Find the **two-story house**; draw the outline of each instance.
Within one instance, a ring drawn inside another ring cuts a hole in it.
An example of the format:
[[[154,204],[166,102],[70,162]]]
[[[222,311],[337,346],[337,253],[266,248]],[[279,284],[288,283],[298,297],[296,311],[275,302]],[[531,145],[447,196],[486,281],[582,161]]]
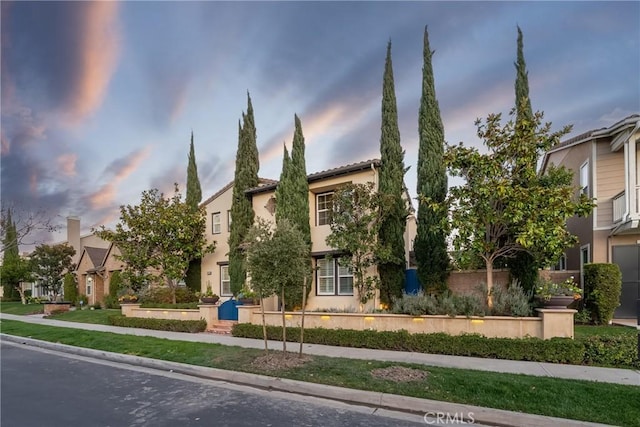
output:
[[[309,309],[348,308],[356,309],[358,305],[357,295],[354,294],[353,277],[349,270],[338,265],[337,260],[325,256],[336,251],[325,243],[326,237],[330,234],[329,213],[333,191],[338,187],[347,183],[361,184],[372,182],[377,191],[380,161],[375,159],[308,174],[311,239],[312,243],[311,254],[315,270],[307,305]],[[228,269],[228,241],[231,219],[232,182],[203,203],[207,212],[207,234],[209,241],[217,241],[217,247],[215,252],[204,257],[202,261],[202,288],[212,287],[213,292],[225,297],[231,297]],[[255,216],[275,222],[275,193],[277,181],[263,180],[260,186],[247,191],[247,196],[251,198]],[[407,226],[405,231],[406,259],[409,260],[409,252],[416,233],[415,217],[411,214],[407,220]],[[369,303],[369,308],[378,307],[380,297],[376,296],[375,300]],[[410,205],[409,197],[406,202]]]
[[[579,245],[568,249],[560,263],[565,269],[581,271],[585,263],[617,263],[622,271],[623,284],[620,305],[614,315],[619,318],[636,317],[636,301],[640,295],[640,114],[634,114],[606,128],[589,131],[559,143],[544,155],[542,163],[542,172],[551,165],[564,166],[574,172],[574,186],[580,191],[595,199],[597,205],[590,216],[583,218],[573,218],[568,221],[568,230],[579,237]]]

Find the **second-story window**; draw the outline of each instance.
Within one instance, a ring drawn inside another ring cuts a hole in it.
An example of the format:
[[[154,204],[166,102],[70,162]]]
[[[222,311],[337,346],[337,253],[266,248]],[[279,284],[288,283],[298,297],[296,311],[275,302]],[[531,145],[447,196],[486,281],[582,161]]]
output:
[[[317,224],[318,226],[330,224],[331,218],[332,203],[333,197],[334,192],[326,192],[328,193],[317,194],[316,199],[316,210]]]
[[[582,193],[588,196],[590,195],[589,190],[589,162],[587,161],[581,165],[580,170],[580,188]]]
[[[228,210],[227,212],[228,228],[228,232],[231,232],[231,222],[232,224],[231,210]]]
[[[220,212],[217,212],[212,214],[212,234],[220,234],[221,232],[221,216]]]

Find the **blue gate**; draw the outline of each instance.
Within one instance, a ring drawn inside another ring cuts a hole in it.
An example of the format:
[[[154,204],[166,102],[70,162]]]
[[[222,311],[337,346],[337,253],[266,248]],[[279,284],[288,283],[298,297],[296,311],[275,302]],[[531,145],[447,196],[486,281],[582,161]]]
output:
[[[230,299],[219,306],[218,311],[218,316],[219,320],[229,320],[238,321],[238,310],[236,306],[238,302],[234,299]]]
[[[421,290],[421,286],[417,276],[417,269],[406,269],[405,272],[405,284],[404,291],[406,294],[413,295],[417,294]]]

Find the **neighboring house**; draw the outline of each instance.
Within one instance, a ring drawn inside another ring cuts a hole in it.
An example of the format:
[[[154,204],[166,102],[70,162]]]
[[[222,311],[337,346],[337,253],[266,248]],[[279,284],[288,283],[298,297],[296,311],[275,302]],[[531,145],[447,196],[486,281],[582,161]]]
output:
[[[335,249],[326,245],[325,240],[330,233],[329,214],[333,192],[336,188],[347,183],[362,183],[373,182],[376,190],[378,185],[380,161],[376,159],[344,166],[308,175],[311,236],[312,243],[311,252],[314,274],[307,304],[308,309],[348,308],[357,309],[359,304],[353,288],[353,276],[348,269],[340,267],[335,259],[327,259],[325,255],[335,253]],[[203,203],[207,212],[207,236],[209,241],[217,241],[217,247],[214,253],[204,257],[202,263],[202,288],[212,287],[213,292],[225,297],[231,297],[228,272],[228,244],[232,190],[232,182]],[[255,215],[271,221],[275,221],[275,192],[278,182],[263,180],[260,186],[247,191],[247,196],[251,198]],[[416,224],[412,209],[407,221],[407,227],[405,232],[406,258],[409,261],[409,252],[416,233]],[[369,303],[368,308],[379,307],[379,296]],[[405,193],[407,204],[411,205],[409,195]]]
[[[579,237],[579,245],[568,249],[560,263],[561,268],[582,271],[585,263],[616,263],[621,267],[623,283],[620,305],[614,315],[620,318],[636,316],[636,301],[640,296],[640,149],[640,114],[634,114],[608,127],[587,132],[559,143],[543,156],[542,172],[551,165],[562,165],[574,172],[574,186],[580,191],[595,199],[597,206],[589,217],[583,218],[573,218],[568,221],[568,230]]]
[[[78,293],[81,295],[86,295],[90,305],[103,302],[105,297],[109,294],[110,283],[113,273],[123,269],[124,263],[115,257],[120,254],[115,244],[110,244],[107,249],[102,248],[88,247],[84,248],[75,271],[78,284]]]

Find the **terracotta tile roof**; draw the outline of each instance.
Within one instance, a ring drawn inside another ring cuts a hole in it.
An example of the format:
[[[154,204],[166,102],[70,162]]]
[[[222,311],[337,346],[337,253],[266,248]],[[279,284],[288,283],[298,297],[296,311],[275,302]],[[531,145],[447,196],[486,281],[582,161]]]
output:
[[[344,175],[368,169],[373,165],[376,167],[380,166],[380,159],[371,159],[364,161],[350,164],[309,174],[307,177],[309,183],[336,176]],[[255,194],[273,190],[276,188],[278,181],[273,181],[272,183],[259,186],[246,191],[247,194]]]

